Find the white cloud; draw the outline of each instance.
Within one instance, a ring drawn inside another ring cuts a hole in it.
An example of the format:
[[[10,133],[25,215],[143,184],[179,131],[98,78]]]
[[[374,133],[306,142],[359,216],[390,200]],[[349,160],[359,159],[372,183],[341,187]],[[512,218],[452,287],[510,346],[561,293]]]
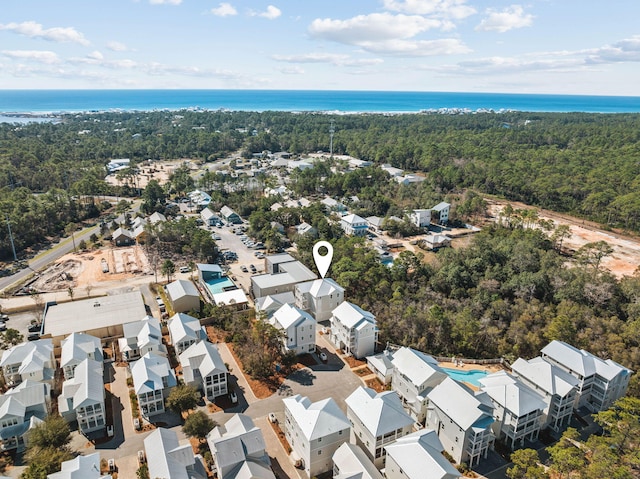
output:
[[[494,31],[503,33],[513,29],[527,27],[532,25],[534,16],[530,14],[525,13],[523,7],[519,5],[512,5],[501,11],[497,11],[494,9],[487,9],[487,15],[475,29],[479,31]]]
[[[5,50],[1,52],[5,56],[13,59],[22,60],[29,60],[41,63],[52,64],[59,63],[60,61],[56,53],[50,51],[28,50],[13,50],[11,51]]]
[[[265,12],[260,12],[250,11],[249,14],[251,16],[258,16],[266,18],[270,20],[276,19],[281,16],[281,10],[273,5],[269,5]]]
[[[103,61],[104,57],[102,53],[98,51],[94,51],[87,55],[88,58],[101,61],[102,59]]]
[[[361,47],[373,53],[411,57],[465,54],[470,53],[472,50],[458,39],[451,38],[449,39],[427,40],[414,41],[399,39],[395,39],[386,41],[367,44],[362,44]]]
[[[640,62],[640,35],[635,35],[630,38],[622,40],[611,45],[587,51],[587,56],[586,61],[590,64],[609,63],[632,62]]]
[[[476,13],[476,9],[471,6],[467,5],[467,0],[383,0],[384,8],[393,11],[410,14],[425,15],[431,15],[457,19],[465,18]]]
[[[78,43],[82,45],[89,45],[89,41],[85,38],[83,34],[79,32],[73,27],[56,27],[44,29],[42,25],[33,21],[28,21],[20,23],[16,23],[0,24],[0,30],[6,30],[33,38],[41,38],[45,40],[59,42],[69,42]]]
[[[300,75],[305,73],[304,69],[298,66],[293,66],[293,67],[278,69],[279,72],[286,75]]]
[[[308,53],[310,54],[294,55],[274,55],[272,58],[277,61],[289,63],[327,63],[339,66],[362,66],[373,65],[383,63],[383,59],[352,59],[349,55],[325,53]]]
[[[126,44],[116,41],[111,41],[106,44],[108,49],[114,51],[119,52],[128,51],[129,49]]]
[[[182,2],[182,0],[149,0],[149,3],[153,5],[164,5],[162,4],[171,5],[180,5]]]
[[[237,11],[231,4],[224,2],[225,3],[220,3],[218,7],[210,9],[210,12],[214,15],[222,17],[229,16],[237,15]]]

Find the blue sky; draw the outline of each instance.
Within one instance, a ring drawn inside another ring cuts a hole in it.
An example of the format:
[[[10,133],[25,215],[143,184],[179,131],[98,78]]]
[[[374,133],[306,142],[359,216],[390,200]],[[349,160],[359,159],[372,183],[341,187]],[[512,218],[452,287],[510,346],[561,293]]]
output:
[[[60,88],[133,88],[290,89],[447,91],[627,95],[640,96],[640,2],[636,0],[531,0],[526,2],[467,0],[230,0],[225,2],[202,0],[16,0],[3,2],[0,12],[0,89]]]

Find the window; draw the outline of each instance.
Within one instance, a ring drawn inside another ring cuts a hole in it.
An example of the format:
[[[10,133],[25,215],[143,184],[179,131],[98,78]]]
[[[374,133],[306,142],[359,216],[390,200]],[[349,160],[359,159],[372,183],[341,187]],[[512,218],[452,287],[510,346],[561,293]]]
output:
[[[318,455],[321,455],[322,454],[322,450],[318,450]]]

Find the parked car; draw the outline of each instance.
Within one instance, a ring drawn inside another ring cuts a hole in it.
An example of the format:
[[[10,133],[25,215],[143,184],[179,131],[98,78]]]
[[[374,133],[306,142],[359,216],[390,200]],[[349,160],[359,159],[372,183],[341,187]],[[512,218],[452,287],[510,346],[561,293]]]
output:
[[[179,270],[180,272],[181,273],[188,273],[189,271],[189,267],[187,266],[182,266],[182,268],[181,266]]]
[[[31,332],[27,337],[28,340],[31,341],[37,340],[40,339],[40,334],[36,332]]]
[[[145,453],[143,450],[139,450],[137,454],[138,462],[139,466],[142,466],[146,461]]]
[[[233,404],[236,404],[238,402],[238,398],[236,393],[235,391],[231,391],[230,396],[230,398]]]
[[[0,321],[1,321],[5,322],[9,320],[9,316],[6,314],[0,314]]]
[[[256,267],[252,264],[250,264],[249,269],[250,269],[252,273],[256,273]]]
[[[6,323],[2,321],[0,321],[0,331],[6,331],[7,329]]]
[[[320,358],[323,362],[327,362],[328,361],[328,357],[326,353],[324,352],[320,352],[319,355]]]
[[[35,323],[28,326],[28,332],[39,332],[41,329],[41,325],[37,323]]]
[[[141,425],[140,420],[139,418],[134,418],[133,421],[134,428],[135,430],[139,430],[141,429]]]
[[[247,267],[243,265],[241,267],[241,271],[245,273],[249,272],[248,271]]]
[[[278,422],[277,418],[275,414],[276,413],[270,412],[268,415],[268,419],[271,423],[275,423],[274,424]]]

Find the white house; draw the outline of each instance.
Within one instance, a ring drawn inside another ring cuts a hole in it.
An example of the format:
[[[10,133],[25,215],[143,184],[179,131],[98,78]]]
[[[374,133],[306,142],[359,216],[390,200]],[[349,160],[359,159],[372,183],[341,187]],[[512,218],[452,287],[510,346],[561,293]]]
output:
[[[87,455],[79,455],[72,459],[61,463],[61,471],[50,474],[47,475],[47,479],[76,479],[80,478],[85,479],[111,479],[111,474],[102,475],[100,472],[100,452],[95,452]]]
[[[53,350],[53,344],[51,339],[42,339],[23,343],[14,346],[2,353],[2,358],[0,364],[5,382],[8,386],[12,386],[28,379],[41,382],[45,382],[51,386],[53,385],[56,366]]]
[[[366,218],[367,223],[370,230],[377,233],[382,231],[383,218],[381,218],[377,216],[370,216]]]
[[[61,394],[58,398],[58,411],[67,422],[77,421],[80,432],[87,433],[103,429],[106,423],[105,396],[105,391],[103,379],[103,364],[87,357],[75,369],[75,373],[73,377],[64,381]]]
[[[398,393],[405,407],[416,422],[424,423],[427,409],[427,394],[449,376],[439,367],[435,359],[426,354],[411,348],[402,347],[393,353],[391,361],[393,365],[392,380],[391,379],[392,389]]]
[[[185,384],[193,386],[203,391],[205,396],[212,402],[217,397],[228,393],[228,388],[227,381],[228,371],[226,366],[220,355],[217,347],[208,341],[201,341],[192,345],[179,355],[179,361],[182,367],[182,378]]]
[[[150,352],[165,356],[167,353],[166,348],[162,342],[162,337],[160,321],[156,318],[151,316],[146,316],[141,320],[123,324],[123,338],[118,338],[118,345],[123,361],[133,361]]]
[[[386,385],[391,384],[394,367],[392,361],[393,355],[390,350],[387,349],[379,354],[372,356],[367,356],[367,366],[370,371],[375,374],[382,384]]]
[[[176,354],[180,354],[187,349],[190,345],[200,341],[206,339],[206,333],[198,319],[184,313],[177,313],[168,320],[168,327],[171,343],[175,348]]]
[[[350,422],[332,398],[325,399],[311,404],[309,398],[298,395],[283,399],[285,414],[284,432],[287,440],[292,449],[292,456],[301,461],[302,467],[308,476],[312,477],[332,469],[331,459],[337,448],[349,440]]]
[[[207,434],[207,441],[216,467],[218,479],[276,479],[270,467],[270,459],[266,451],[266,447],[262,431],[255,425],[250,417],[243,414],[234,414],[224,425],[215,427]]]
[[[438,224],[445,225],[448,223],[449,216],[451,204],[445,202],[441,202],[435,206],[431,209],[437,213],[438,213]]]
[[[330,325],[331,329],[330,340],[336,347],[357,358],[363,358],[374,353],[378,337],[378,330],[376,324],[375,316],[371,313],[364,310],[352,303],[344,301],[332,311],[332,315],[330,319]]]
[[[296,226],[296,233],[301,236],[308,235],[312,237],[317,237],[318,233],[317,229],[305,222],[303,222]]]
[[[340,221],[340,225],[346,235],[355,236],[363,236],[367,234],[368,230],[368,222],[363,218],[355,214],[348,214],[350,215],[343,216]]]
[[[50,385],[26,379],[17,386],[5,392],[0,398],[0,450],[7,450],[16,449],[21,452],[27,445],[29,433],[32,429],[42,422],[50,412]]]
[[[146,418],[165,411],[164,402],[171,389],[177,385],[176,377],[173,370],[170,366],[167,358],[153,353],[147,353],[138,360],[134,362],[130,368],[133,380],[134,390],[137,396],[142,416]]]
[[[389,164],[382,164],[380,168],[392,177],[401,176],[404,174],[404,170],[394,167]]]
[[[217,214],[213,211],[207,207],[200,211],[200,216],[204,223],[208,226],[215,226],[220,220]]]
[[[427,248],[431,250],[436,250],[440,248],[447,247],[451,246],[452,238],[446,235],[438,234],[429,234],[424,237],[424,242]]]
[[[61,342],[61,351],[60,366],[63,371],[63,375],[65,379],[69,379],[73,378],[75,368],[81,362],[88,358],[102,363],[103,359],[102,349],[100,339],[91,335],[84,333],[73,333]]]
[[[295,298],[296,306],[311,313],[318,322],[326,321],[330,319],[332,315],[332,311],[344,301],[344,294],[345,290],[336,282],[330,278],[320,279],[299,283],[295,287]]]
[[[347,409],[347,417],[351,424],[350,442],[359,446],[378,469],[383,468],[386,454],[384,448],[398,439],[412,432],[414,421],[404,410],[398,395],[393,391],[386,391],[377,394],[373,389],[360,386],[346,399]]]
[[[166,287],[166,291],[175,313],[181,313],[193,311],[200,312],[200,295],[195,285],[191,281],[179,279],[170,283]]]
[[[293,292],[289,291],[284,293],[269,295],[255,299],[255,304],[256,314],[258,317],[261,313],[265,318],[270,318],[283,304],[295,304],[296,300]]]
[[[415,226],[419,228],[429,227],[431,220],[431,210],[427,209],[414,209],[410,214],[411,223]]]
[[[578,379],[559,367],[544,360],[540,356],[527,361],[519,357],[511,366],[513,375],[543,396],[546,406],[544,412],[544,424],[557,432],[562,431],[569,423],[577,396]]]
[[[471,467],[487,456],[488,450],[493,444],[495,439],[491,427],[494,421],[493,414],[493,406],[488,395],[483,392],[475,393],[465,385],[447,377],[427,395],[429,403],[426,421],[426,427],[435,430],[446,452],[450,454],[457,463],[466,463]]]
[[[399,439],[394,443],[386,447],[385,479],[457,479],[462,476],[443,454],[444,448],[435,431],[430,429],[423,429]]]
[[[513,450],[519,442],[522,447],[526,440],[533,441],[537,440],[543,423],[543,412],[546,408],[546,404],[541,396],[522,382],[505,371],[500,371],[479,379],[481,390],[488,394],[494,407],[493,415],[495,420],[492,426],[493,434],[499,439],[503,439]]]
[[[157,428],[144,439],[144,447],[146,455],[149,475],[150,478],[185,479],[207,479],[206,470],[200,456],[195,456],[192,447],[188,441],[183,444],[179,443],[177,434],[175,431],[163,428]]]
[[[625,395],[628,387],[630,378],[633,371],[609,359],[604,360],[584,350],[580,350],[562,341],[553,341],[541,350],[542,358],[551,363],[565,370],[578,379],[578,392],[577,407],[585,406],[595,412],[607,409],[618,399]]]
[[[293,260],[285,261],[287,257],[291,258],[288,254],[282,255],[267,256],[265,259],[265,274],[255,275],[251,276],[251,291],[254,297],[256,298],[288,292],[293,292],[297,283],[316,279],[317,275],[299,261]],[[281,259],[284,261],[277,261]]]
[[[269,323],[278,329],[284,332],[283,345],[283,351],[287,352],[291,351],[296,355],[315,352],[316,348],[315,335],[316,337],[316,321],[310,314],[297,307],[288,304],[284,304],[269,318]]]
[[[382,475],[360,447],[354,445],[349,443],[343,443],[336,451],[333,456],[333,472],[332,479],[383,479]]]

